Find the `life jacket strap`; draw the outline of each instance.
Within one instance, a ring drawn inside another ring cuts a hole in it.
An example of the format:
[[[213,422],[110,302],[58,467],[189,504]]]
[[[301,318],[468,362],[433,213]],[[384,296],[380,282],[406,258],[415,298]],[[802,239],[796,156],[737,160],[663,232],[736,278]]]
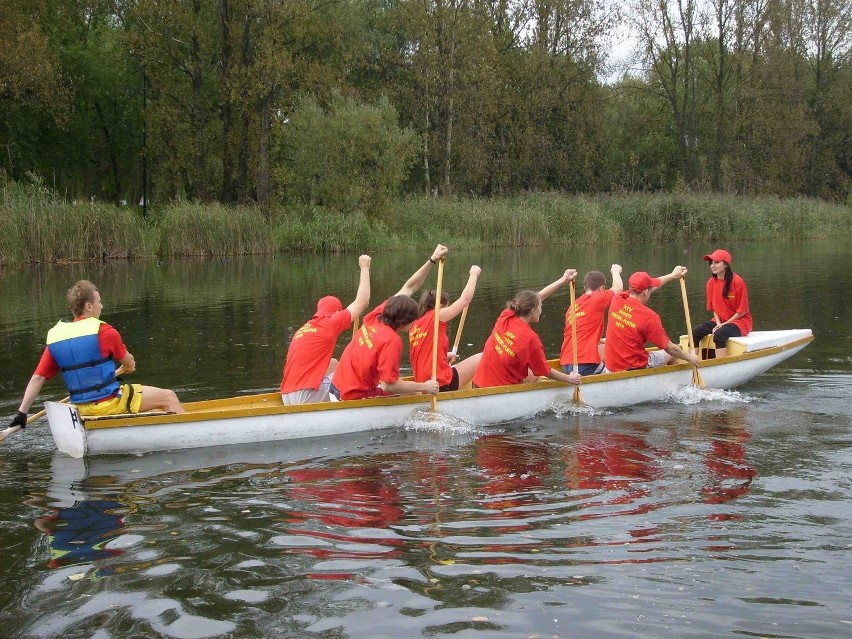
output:
[[[96,391],[113,384],[116,380],[115,376],[111,379],[96,385],[74,390],[72,394],[76,395]]]
[[[62,367],[60,370],[63,372],[78,370],[84,368],[98,366],[109,361],[113,359],[111,355],[109,355],[98,359],[91,361],[73,365],[68,367]]]

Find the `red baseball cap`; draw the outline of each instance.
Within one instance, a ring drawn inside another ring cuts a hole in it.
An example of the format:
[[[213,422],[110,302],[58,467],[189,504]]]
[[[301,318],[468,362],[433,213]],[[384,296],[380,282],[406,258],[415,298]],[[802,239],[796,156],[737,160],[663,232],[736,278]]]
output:
[[[317,306],[317,310],[314,318],[328,317],[334,314],[334,313],[343,309],[342,303],[336,296],[325,296],[318,301]]]
[[[653,278],[646,272],[636,272],[631,275],[628,282],[631,290],[637,292],[641,292],[649,288],[655,288],[661,286],[661,280],[658,278]]]
[[[713,261],[724,261],[730,265],[732,261],[730,253],[722,249],[717,249],[709,255],[705,255],[703,259],[708,262]]]

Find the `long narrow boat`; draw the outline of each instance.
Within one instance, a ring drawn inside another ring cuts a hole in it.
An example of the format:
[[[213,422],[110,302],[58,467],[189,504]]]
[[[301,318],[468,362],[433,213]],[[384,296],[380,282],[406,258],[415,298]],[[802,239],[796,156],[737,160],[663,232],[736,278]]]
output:
[[[342,402],[284,406],[278,393],[262,394],[184,404],[187,413],[181,415],[158,413],[83,418],[73,405],[56,402],[46,403],[50,428],[58,449],[74,457],[90,455],[135,453],[313,437],[402,426],[415,410],[420,410],[431,401],[426,395],[399,396]],[[570,401],[571,391],[563,383],[548,380],[527,384],[441,393],[437,398],[440,412],[476,426],[521,418],[546,410],[556,403]],[[702,361],[701,370],[706,387],[725,389],[741,385],[802,350],[814,337],[809,329],[754,332],[744,338],[731,338],[727,357]],[[585,403],[598,409],[627,406],[665,398],[679,387],[692,382],[692,368],[685,363],[663,367],[584,377],[582,392]]]

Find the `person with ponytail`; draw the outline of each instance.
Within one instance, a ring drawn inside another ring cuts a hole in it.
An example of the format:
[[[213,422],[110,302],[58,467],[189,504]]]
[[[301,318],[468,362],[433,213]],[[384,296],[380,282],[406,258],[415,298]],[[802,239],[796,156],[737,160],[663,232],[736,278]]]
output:
[[[717,358],[725,357],[727,353],[727,340],[731,337],[746,336],[752,329],[752,318],[749,308],[747,286],[742,278],[731,270],[732,259],[729,251],[718,249],[712,253],[704,256],[704,260],[709,262],[711,276],[706,285],[707,310],[713,312],[713,318],[693,327],[693,339],[696,346],[702,338],[712,334]]]
[[[526,290],[520,292],[506,304],[506,308],[498,318],[486,343],[473,380],[474,385],[480,388],[516,384],[535,381],[539,376],[577,385],[581,383],[581,376],[576,373],[567,374],[551,367],[547,359],[542,342],[530,325],[540,321],[543,301],[562,286],[576,277],[576,269],[567,269],[562,277],[538,292]]]
[[[448,359],[449,341],[447,333],[447,323],[457,317],[472,300],[481,270],[479,266],[474,265],[470,268],[468,281],[459,298],[453,303],[449,305],[449,296],[443,292],[439,314],[438,357],[437,378],[441,392],[458,390],[463,387],[472,379],[481,358],[480,352],[452,366]],[[432,378],[432,354],[436,290],[427,290],[421,295],[419,308],[420,316],[409,328],[409,352],[415,381],[422,382]]]
[[[343,352],[338,365],[334,372],[329,389],[331,401],[353,400],[392,395],[421,393],[438,394],[440,385],[432,378],[419,382],[400,379],[400,368],[403,350],[403,344],[399,333],[407,333],[411,325],[419,316],[419,304],[410,296],[422,286],[432,267],[447,254],[449,248],[439,243],[430,257],[405,283],[397,294],[387,299],[365,316],[361,326]]]

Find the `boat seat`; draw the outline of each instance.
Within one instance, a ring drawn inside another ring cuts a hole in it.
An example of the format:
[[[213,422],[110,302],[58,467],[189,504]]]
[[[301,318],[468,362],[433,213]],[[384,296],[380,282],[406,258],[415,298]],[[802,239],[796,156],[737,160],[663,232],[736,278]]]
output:
[[[813,332],[809,329],[797,329],[793,330],[754,331],[743,337],[733,337],[728,339],[728,356],[734,356],[778,346],[793,340],[811,336]],[[715,355],[715,346],[711,335],[703,337],[699,344],[703,359],[712,359]],[[680,345],[684,350],[688,350],[688,336],[682,335],[680,339]]]

